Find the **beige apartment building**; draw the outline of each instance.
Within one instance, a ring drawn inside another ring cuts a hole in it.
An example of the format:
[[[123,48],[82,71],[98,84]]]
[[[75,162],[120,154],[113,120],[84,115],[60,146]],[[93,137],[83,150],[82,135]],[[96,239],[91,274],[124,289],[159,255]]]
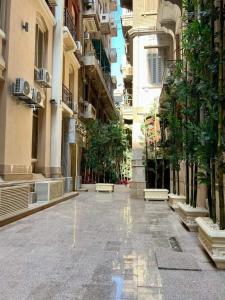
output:
[[[159,21],[159,9],[160,1],[136,0],[121,0],[121,6],[123,7],[122,22],[123,31],[126,43],[126,62],[123,63],[122,70],[124,78],[126,102],[124,107],[125,115],[125,119],[132,119],[132,129],[132,174],[131,193],[133,196],[143,198],[143,191],[146,186],[146,169],[144,164],[145,146],[145,136],[142,128],[146,118],[149,114],[152,108],[159,105],[159,100],[163,84],[164,62],[176,56],[176,48],[174,44],[174,39],[170,32]]]
[[[65,177],[66,185],[66,192],[79,187],[81,180],[80,167],[83,147],[85,146],[85,120],[98,118],[105,122],[117,114],[113,100],[113,91],[116,86],[116,81],[111,76],[111,63],[116,62],[116,50],[111,48],[111,37],[117,35],[117,29],[113,17],[113,13],[117,7],[115,0],[95,1],[57,0],[0,0],[0,146],[0,178],[4,181],[31,180],[49,178]]]

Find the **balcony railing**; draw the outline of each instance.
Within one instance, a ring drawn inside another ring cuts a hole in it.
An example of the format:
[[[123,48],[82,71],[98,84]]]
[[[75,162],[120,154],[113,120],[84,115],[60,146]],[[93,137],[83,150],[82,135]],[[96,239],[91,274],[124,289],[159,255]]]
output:
[[[67,7],[66,9],[65,7],[64,12],[64,24],[69,30],[74,40],[75,42],[76,40],[76,27],[74,23],[73,19]]]
[[[65,103],[72,111],[73,109],[73,95],[71,91],[63,84],[62,87],[62,99],[63,103]]]

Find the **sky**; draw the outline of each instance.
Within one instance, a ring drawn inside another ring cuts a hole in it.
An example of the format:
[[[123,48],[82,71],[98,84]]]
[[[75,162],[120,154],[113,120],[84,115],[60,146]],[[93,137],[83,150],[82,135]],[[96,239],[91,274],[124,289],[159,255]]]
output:
[[[125,55],[125,44],[123,36],[122,29],[121,20],[122,10],[120,6],[120,0],[117,0],[117,4],[118,8],[116,12],[115,11],[114,16],[117,26],[118,33],[117,36],[118,37],[112,38],[112,48],[116,48],[117,50],[117,63],[113,63],[111,69],[112,67],[112,75],[117,77],[117,87],[120,88],[123,83],[123,80],[122,75],[120,70],[123,56]]]

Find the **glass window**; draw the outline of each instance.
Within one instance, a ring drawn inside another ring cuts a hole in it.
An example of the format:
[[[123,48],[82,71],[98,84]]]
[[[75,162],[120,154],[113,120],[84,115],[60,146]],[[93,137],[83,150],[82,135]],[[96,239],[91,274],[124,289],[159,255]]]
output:
[[[41,68],[44,67],[45,62],[46,48],[46,32],[43,32],[39,26],[40,25],[36,24],[36,29],[35,46],[35,65],[37,68]]]

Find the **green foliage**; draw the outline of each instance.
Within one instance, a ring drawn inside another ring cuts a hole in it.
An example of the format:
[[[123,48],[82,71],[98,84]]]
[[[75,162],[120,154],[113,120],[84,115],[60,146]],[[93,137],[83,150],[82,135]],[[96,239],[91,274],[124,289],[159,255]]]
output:
[[[115,182],[117,181],[120,175],[120,164],[123,162],[127,147],[127,142],[126,135],[123,128],[121,124],[116,121],[113,121],[109,123],[102,123],[97,120],[93,121],[89,121],[86,126],[87,132],[87,147],[85,153],[86,168],[90,168],[97,176],[101,180]]]

